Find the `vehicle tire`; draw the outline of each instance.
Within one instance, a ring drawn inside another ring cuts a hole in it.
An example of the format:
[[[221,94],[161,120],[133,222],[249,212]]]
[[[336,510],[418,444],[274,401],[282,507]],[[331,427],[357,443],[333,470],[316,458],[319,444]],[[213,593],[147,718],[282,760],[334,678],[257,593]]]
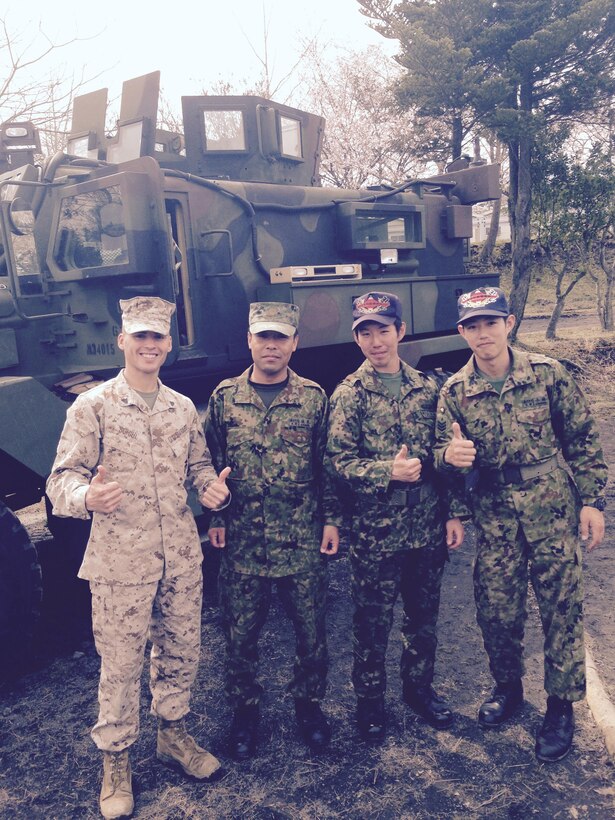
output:
[[[36,549],[27,532],[13,511],[0,502],[0,657],[2,657],[2,675],[8,677],[19,670],[27,653],[40,612],[42,596],[42,575]]]
[[[91,519],[64,518],[53,515],[50,499],[45,495],[48,528],[53,537],[54,547],[50,555],[41,555],[44,579],[49,579],[44,588],[45,597],[50,609],[60,620],[60,628],[66,639],[70,641],[76,646],[80,643],[80,638],[91,639],[91,595],[89,582],[78,577],[91,529]],[[50,560],[53,565],[48,567]]]

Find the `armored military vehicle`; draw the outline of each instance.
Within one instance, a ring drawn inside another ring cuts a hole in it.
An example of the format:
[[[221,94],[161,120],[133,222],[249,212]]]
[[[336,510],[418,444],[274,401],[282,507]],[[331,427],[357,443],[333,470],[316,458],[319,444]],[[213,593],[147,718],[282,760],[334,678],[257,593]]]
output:
[[[121,325],[118,300],[140,294],[158,295],[178,305],[172,328],[173,348],[162,378],[199,400],[223,377],[239,373],[250,361],[246,337],[249,302],[272,299],[295,303],[301,308],[300,345],[292,367],[330,388],[360,360],[350,332],[352,298],[373,288],[393,292],[402,300],[408,331],[400,352],[407,361],[422,368],[456,367],[467,355],[455,329],[457,295],[471,287],[497,283],[497,275],[469,278],[465,266],[472,227],[472,204],[500,197],[498,166],[459,162],[445,174],[370,190],[344,190],[321,187],[318,175],[324,125],[323,118],[257,97],[190,96],[182,98],[183,134],[156,129],[159,76],[157,72],[124,83],[117,133],[105,136],[106,89],[76,98],[67,149],[35,166],[33,158],[39,149],[35,129],[28,123],[9,122],[0,127],[0,604],[0,653],[23,644],[32,629],[41,595],[41,578],[35,548],[14,512],[41,500],[69,401],[77,393],[115,374],[122,362],[115,340]],[[52,519],[49,523],[59,542],[69,532]]]

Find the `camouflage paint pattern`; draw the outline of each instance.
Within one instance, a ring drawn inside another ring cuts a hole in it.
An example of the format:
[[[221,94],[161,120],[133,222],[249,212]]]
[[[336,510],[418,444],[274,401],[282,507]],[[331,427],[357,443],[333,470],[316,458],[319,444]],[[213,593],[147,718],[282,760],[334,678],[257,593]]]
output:
[[[374,697],[384,693],[386,687],[385,658],[395,602],[401,592],[403,604],[401,677],[412,684],[431,684],[436,646],[436,629],[443,569],[447,554],[444,535],[444,515],[431,465],[438,388],[433,380],[402,362],[402,384],[399,400],[392,397],[369,362],[365,361],[356,371],[344,379],[332,395],[327,452],[329,462],[338,479],[350,491],[353,503],[351,562],[354,610],[353,623],[353,684],[358,697]],[[431,488],[423,501],[412,507],[394,506],[391,501],[389,485],[394,459],[402,444],[408,445],[408,456],[421,459],[423,482]]]
[[[477,531],[477,554],[474,573],[474,584],[477,613],[494,678],[502,683],[521,676],[528,569],[540,610],[545,638],[545,688],[548,693],[576,701],[584,695],[585,683],[582,612],[582,576],[580,547],[577,532],[580,507],[602,495],[607,481],[607,468],[598,438],[597,428],[581,391],[563,365],[547,357],[514,351],[512,368],[500,396],[474,368],[474,359],[446,382],[439,397],[435,467],[451,474],[452,468],[444,463],[443,454],[452,436],[452,421],[458,421],[464,436],[474,441],[477,451],[475,466],[493,468],[534,464],[560,453],[570,468],[575,483],[561,466],[542,476],[507,486],[481,481],[468,500]]]
[[[195,521],[187,502],[186,480],[191,481],[200,496],[208,484],[216,478],[196,410],[191,400],[159,383],[159,392],[152,411],[128,384],[122,371],[117,377],[79,396],[69,410],[47,488],[56,515],[83,518],[90,517],[85,505],[85,495],[98,464],[106,467],[108,480],[116,480],[125,494],[117,510],[108,514],[94,513],[91,534],[79,575],[87,580],[116,584],[148,583],[167,575],[174,577],[200,571],[202,552]]]
[[[274,579],[261,576],[237,573],[223,563],[220,579],[220,600],[223,628],[227,644],[227,667],[226,692],[233,709],[250,704],[258,704],[264,687],[257,681],[258,664],[258,639],[268,614],[274,581],[282,604],[294,627],[296,646],[293,677],[286,689],[294,698],[321,700],[325,693],[328,664],[326,641],[326,596],[327,576],[325,559],[321,557],[318,565],[308,571]]]
[[[150,672],[151,708],[152,713],[167,720],[179,720],[189,711],[190,691],[196,676],[200,650],[202,586],[201,572],[173,578],[166,576],[159,582],[132,585],[91,582],[93,631],[97,651],[101,658],[101,669],[99,687],[99,714],[91,735],[98,748],[107,751],[120,751],[136,741],[139,731],[139,699],[146,641],[151,640]]]

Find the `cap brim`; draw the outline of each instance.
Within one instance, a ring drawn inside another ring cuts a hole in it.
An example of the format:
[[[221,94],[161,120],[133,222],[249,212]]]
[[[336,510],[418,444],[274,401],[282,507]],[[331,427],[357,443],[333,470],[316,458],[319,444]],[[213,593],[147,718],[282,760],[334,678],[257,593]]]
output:
[[[124,321],[122,327],[124,332],[131,334],[142,332],[151,332],[158,333],[164,336],[170,335],[170,325],[166,325],[157,323],[144,323],[137,320],[133,321],[127,320],[129,321]]]
[[[249,326],[250,333],[255,334],[269,331],[273,331],[289,337],[294,336],[296,332],[296,328],[290,324],[274,322],[255,322]]]
[[[478,309],[474,312],[470,312],[463,317],[458,320],[458,324],[462,324],[468,320],[477,318],[485,316],[492,317],[507,318],[510,314],[505,312],[493,310],[485,309]]]
[[[367,315],[360,317],[353,322],[352,329],[353,330],[361,324],[367,322],[373,322],[384,325],[391,325],[395,323],[395,317],[382,316],[376,315]]]

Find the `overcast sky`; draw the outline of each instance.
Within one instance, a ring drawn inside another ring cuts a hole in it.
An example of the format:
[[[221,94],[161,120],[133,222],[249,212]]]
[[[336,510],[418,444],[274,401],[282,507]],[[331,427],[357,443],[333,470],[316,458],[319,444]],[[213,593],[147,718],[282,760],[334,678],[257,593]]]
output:
[[[269,64],[274,86],[291,70],[301,52],[301,41],[315,36],[328,53],[338,54],[345,49],[358,50],[371,44],[383,46],[393,54],[393,45],[369,28],[355,0],[192,0],[182,2],[127,0],[100,1],[86,0],[27,0],[2,3],[4,20],[11,34],[19,36],[18,49],[22,50],[30,43],[32,49],[43,44],[39,28],[55,43],[76,37],[89,39],[71,45],[53,55],[35,69],[39,74],[50,75],[54,64],[79,77],[84,66],[86,77],[95,77],[83,90],[90,91],[107,86],[110,100],[120,95],[122,81],[156,70],[161,70],[161,84],[165,98],[179,110],[181,95],[196,94],[220,81],[230,82],[240,91],[259,77],[261,66],[254,50],[262,57],[264,52],[263,5],[268,26]],[[276,97],[282,103],[291,88],[287,84]]]

